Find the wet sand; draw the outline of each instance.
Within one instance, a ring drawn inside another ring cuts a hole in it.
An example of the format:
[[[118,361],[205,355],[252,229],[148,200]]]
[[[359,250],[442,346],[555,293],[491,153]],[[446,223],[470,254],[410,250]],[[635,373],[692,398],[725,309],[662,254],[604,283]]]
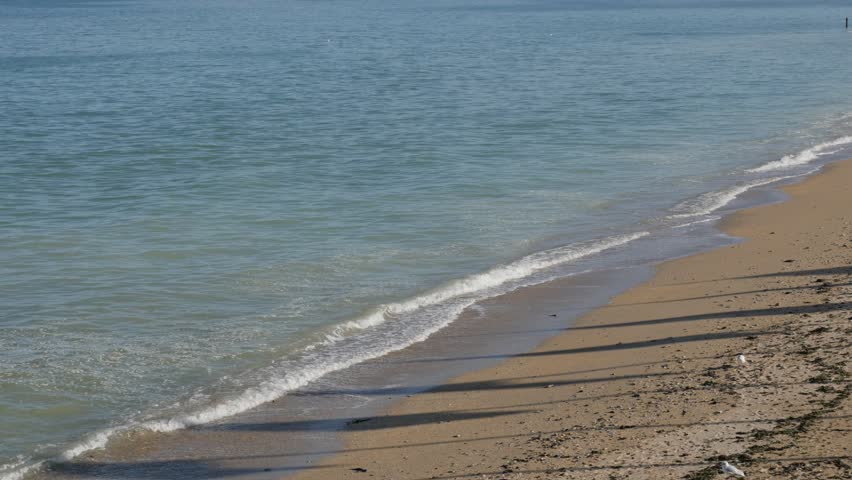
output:
[[[462,375],[441,387],[411,396],[379,415],[350,422],[342,432],[344,449],[289,478],[301,480],[352,479],[533,479],[544,478],[609,479],[722,478],[717,465],[723,458],[745,470],[748,478],[852,478],[852,405],[848,364],[852,323],[852,161],[837,163],[799,184],[783,188],[792,198],[784,203],[748,209],[728,217],[721,226],[726,232],[745,239],[742,243],[661,264],[652,279],[613,298],[609,305],[582,316],[561,334],[542,343],[536,350],[515,356],[495,366]],[[571,299],[560,294],[560,281],[520,290],[489,301],[493,310],[515,317],[519,329],[533,314],[570,318]],[[466,360],[464,351],[451,356],[422,359],[429,362]],[[739,366],[734,357],[742,352],[748,363]]]

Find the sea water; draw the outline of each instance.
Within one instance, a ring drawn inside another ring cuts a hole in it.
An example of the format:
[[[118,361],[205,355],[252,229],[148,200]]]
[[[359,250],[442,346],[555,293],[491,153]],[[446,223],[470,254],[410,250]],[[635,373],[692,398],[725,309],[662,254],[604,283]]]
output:
[[[828,160],[847,157],[852,140],[852,36],[844,30],[842,2],[727,1],[383,0],[185,0],[5,0],[0,3],[0,433],[0,478],[14,478],[42,460],[69,458],[106,444],[115,432],[135,429],[172,430],[225,418],[262,404],[335,371],[426,339],[480,299],[587,268],[626,261],[689,226],[714,220],[746,192],[809,173]]]

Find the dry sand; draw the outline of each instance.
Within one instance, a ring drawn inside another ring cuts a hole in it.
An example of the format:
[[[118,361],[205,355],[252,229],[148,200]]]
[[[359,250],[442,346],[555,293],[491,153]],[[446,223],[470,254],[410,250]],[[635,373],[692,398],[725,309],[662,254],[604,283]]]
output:
[[[827,166],[825,172],[783,189],[793,198],[784,203],[745,210],[726,219],[722,229],[746,240],[740,244],[663,263],[651,280],[614,298],[609,305],[585,315],[564,333],[543,343],[535,351],[508,359],[496,367],[464,374],[442,387],[410,397],[380,416],[352,424],[343,433],[346,449],[293,478],[300,480],[357,479],[613,479],[722,478],[717,465],[723,458],[745,470],[748,478],[852,478],[852,405],[848,365],[852,315],[852,161]],[[525,289],[495,300],[522,311],[543,292],[551,297],[548,308],[559,309],[559,282]],[[744,353],[748,364],[738,366],[734,356]]]

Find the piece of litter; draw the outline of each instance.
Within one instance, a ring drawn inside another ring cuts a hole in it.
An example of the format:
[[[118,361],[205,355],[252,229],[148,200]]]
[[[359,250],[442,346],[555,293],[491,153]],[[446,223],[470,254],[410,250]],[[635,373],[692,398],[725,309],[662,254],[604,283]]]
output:
[[[720,466],[722,472],[740,478],[745,478],[744,472],[726,461],[721,461]]]

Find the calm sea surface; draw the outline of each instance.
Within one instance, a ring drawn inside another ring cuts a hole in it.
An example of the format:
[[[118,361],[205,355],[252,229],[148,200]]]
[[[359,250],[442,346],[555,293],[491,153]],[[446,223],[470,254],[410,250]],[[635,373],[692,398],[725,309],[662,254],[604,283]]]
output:
[[[729,1],[708,9],[698,1],[651,2],[520,0],[420,1],[0,0],[0,440],[0,477],[13,478],[20,468],[56,456],[72,457],[128,428],[167,430],[213,421],[275,398],[322,375],[425,339],[478,299],[570,271],[575,262],[626,251],[639,237],[664,237],[684,224],[711,220],[741,193],[780,178],[803,174],[828,159],[844,156],[852,140],[852,35],[844,31],[842,3]]]

